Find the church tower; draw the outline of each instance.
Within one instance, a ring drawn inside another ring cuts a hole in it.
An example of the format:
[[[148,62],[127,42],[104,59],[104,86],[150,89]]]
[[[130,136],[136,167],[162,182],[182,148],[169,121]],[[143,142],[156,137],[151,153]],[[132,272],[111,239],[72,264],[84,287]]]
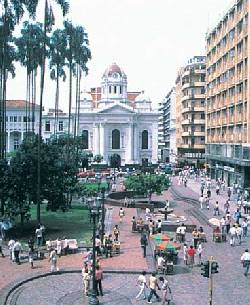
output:
[[[124,103],[127,103],[127,77],[126,75],[116,63],[113,63],[106,69],[102,77],[101,88],[101,99],[98,104],[98,107],[106,106],[111,104],[117,101]]]

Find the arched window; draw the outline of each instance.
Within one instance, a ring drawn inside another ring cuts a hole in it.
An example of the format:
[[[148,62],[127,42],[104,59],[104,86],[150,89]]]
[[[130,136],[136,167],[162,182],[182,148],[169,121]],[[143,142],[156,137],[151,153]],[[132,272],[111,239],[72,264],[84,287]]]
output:
[[[142,149],[148,149],[148,132],[147,130],[143,130],[142,135]]]
[[[82,137],[83,149],[88,149],[89,147],[88,148],[89,144],[88,137],[89,133],[88,130],[83,130],[82,133]]]
[[[120,131],[118,129],[114,129],[112,132],[112,149],[120,149]]]
[[[109,86],[109,92],[111,95],[111,86]]]

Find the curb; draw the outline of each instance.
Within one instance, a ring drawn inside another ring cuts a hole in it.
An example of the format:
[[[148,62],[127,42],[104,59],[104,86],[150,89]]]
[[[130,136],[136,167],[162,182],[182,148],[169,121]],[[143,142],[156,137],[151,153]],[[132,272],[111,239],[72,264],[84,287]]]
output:
[[[54,272],[38,273],[32,276],[27,276],[20,279],[9,284],[1,290],[0,291],[0,305],[7,305],[9,300],[10,295],[18,288],[22,286],[22,285],[37,279],[47,277],[53,275],[59,275],[71,273],[81,273],[81,269],[77,269],[67,268],[68,269],[63,269],[56,272]],[[122,270],[113,269],[115,270],[109,269],[103,269],[104,273],[109,274],[141,274],[142,270],[127,270],[121,269]],[[146,272],[147,274],[151,274],[154,270],[147,270]]]

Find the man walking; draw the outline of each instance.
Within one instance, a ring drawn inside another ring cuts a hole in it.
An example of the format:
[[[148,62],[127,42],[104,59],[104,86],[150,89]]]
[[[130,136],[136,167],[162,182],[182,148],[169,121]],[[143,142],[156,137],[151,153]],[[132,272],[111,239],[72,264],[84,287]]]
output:
[[[236,229],[234,224],[230,229],[229,231],[230,237],[230,244],[231,246],[235,246],[236,234]]]
[[[152,304],[151,298],[152,300],[153,295],[155,296],[158,302],[160,302],[160,298],[158,294],[156,292],[156,288],[158,288],[160,290],[156,276],[156,272],[153,272],[149,279],[149,284],[150,292],[149,294],[147,303]]]
[[[138,286],[139,284],[140,290],[138,294],[137,293],[136,299],[138,300],[142,294],[144,295],[143,299],[145,300],[147,296],[146,293],[147,284],[146,283],[146,271],[143,271],[139,276],[137,282]]]
[[[142,233],[140,242],[141,244],[141,246],[143,250],[143,256],[145,259],[146,255],[146,248],[148,244],[147,237],[146,233],[144,233],[146,232]]]
[[[15,261],[19,266],[20,264],[20,259],[19,257],[21,249],[22,251],[21,243],[18,241],[16,241],[13,247],[14,254],[15,260]]]
[[[101,266],[96,266],[96,287],[97,297],[100,293],[101,296],[103,296],[102,281],[103,277],[103,272],[101,268],[99,267]]]
[[[160,278],[159,276],[159,279],[162,284],[161,291],[162,289],[162,301],[161,305],[165,305],[165,304],[169,305],[170,304],[171,296],[171,290],[168,283],[167,279],[166,279],[161,276]]]
[[[243,265],[244,271],[244,275],[247,276],[248,274],[249,269],[250,265],[250,254],[248,249],[247,248],[241,257],[241,261]]]

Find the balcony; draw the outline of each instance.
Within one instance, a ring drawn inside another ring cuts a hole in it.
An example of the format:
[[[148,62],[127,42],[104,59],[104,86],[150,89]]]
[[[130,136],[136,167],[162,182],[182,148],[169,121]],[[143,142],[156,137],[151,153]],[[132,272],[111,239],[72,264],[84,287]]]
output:
[[[184,131],[186,132],[182,132],[182,137],[186,137],[191,136],[191,132],[189,131]]]
[[[191,120],[190,119],[186,119],[182,121],[181,124],[183,125],[187,125],[191,124]]]
[[[205,119],[194,119],[192,123],[195,124],[205,124]]]
[[[195,136],[205,136],[205,132],[200,131],[196,131],[192,134]]]
[[[182,109],[182,113],[192,112],[193,111],[193,107],[186,107]]]
[[[193,107],[193,110],[196,112],[204,112],[205,111],[205,107]]]
[[[193,148],[196,149],[205,149],[205,143],[203,144],[194,144]]]

